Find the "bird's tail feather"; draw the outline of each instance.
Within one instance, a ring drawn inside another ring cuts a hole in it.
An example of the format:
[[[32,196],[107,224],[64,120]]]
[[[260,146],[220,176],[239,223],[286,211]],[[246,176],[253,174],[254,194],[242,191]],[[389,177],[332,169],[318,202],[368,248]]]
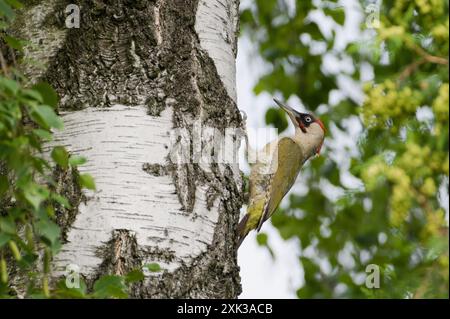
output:
[[[248,220],[250,216],[249,214],[246,214],[241,220],[238,225],[238,230],[239,240],[238,247],[240,247],[240,246],[247,235],[248,233],[247,227],[246,227]]]

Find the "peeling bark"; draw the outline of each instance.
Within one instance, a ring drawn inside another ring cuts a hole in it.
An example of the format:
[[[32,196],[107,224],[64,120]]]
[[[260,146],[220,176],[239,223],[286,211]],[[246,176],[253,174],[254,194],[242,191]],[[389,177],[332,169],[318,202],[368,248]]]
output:
[[[181,145],[189,145],[192,153],[211,144],[211,135],[198,133],[197,126],[208,126],[225,135],[227,128],[241,129],[242,121],[236,105],[235,80],[235,59],[237,44],[238,0],[80,0],[81,18],[80,29],[66,29],[64,9],[72,1],[54,0],[50,1],[30,1],[21,12],[14,31],[33,42],[25,51],[26,58],[43,61],[43,68],[28,67],[25,72],[33,81],[44,80],[53,85],[60,96],[59,111],[65,122],[65,130],[55,133],[54,143],[65,145],[71,152],[88,158],[88,163],[80,168],[80,173],[89,172],[96,179],[97,191],[79,195],[69,184],[65,190],[75,209],[60,214],[66,241],[53,263],[53,277],[61,276],[69,263],[77,264],[89,283],[103,274],[122,274],[145,263],[158,262],[165,271],[146,276],[144,282],[133,286],[132,296],[138,298],[208,298],[236,298],[240,292],[239,271],[236,260],[236,227],[242,202],[242,179],[237,163],[180,163],[175,160],[182,150]],[[240,134],[232,134],[233,146],[231,156],[238,153]],[[174,140],[171,132],[183,131],[183,138]]]

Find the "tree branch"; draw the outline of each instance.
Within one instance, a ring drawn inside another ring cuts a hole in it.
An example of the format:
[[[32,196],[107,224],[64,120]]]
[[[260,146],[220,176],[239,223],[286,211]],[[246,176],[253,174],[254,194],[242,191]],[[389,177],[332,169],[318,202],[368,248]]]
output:
[[[417,70],[422,64],[426,63],[430,63],[444,65],[448,65],[448,60],[444,58],[432,55],[428,53],[420,47],[416,45],[415,45],[411,48],[422,58],[418,60],[417,60],[406,66],[406,68],[401,72],[399,76],[398,81],[401,82],[403,81]]]

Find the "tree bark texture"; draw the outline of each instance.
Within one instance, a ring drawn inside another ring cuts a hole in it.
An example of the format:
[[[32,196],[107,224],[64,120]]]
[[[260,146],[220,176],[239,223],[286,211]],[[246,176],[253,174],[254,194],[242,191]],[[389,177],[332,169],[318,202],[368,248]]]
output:
[[[189,156],[206,149],[214,153],[216,146],[208,148],[228,128],[241,129],[242,123],[236,103],[235,75],[238,23],[238,0],[109,0],[79,1],[47,0],[43,1],[27,1],[13,26],[18,35],[32,42],[25,49],[25,58],[39,61],[41,65],[30,65],[23,71],[34,81],[43,80],[49,82],[57,91],[60,97],[59,112],[65,123],[64,130],[56,132],[52,145],[64,145],[74,154],[85,156],[89,162],[79,168],[81,173],[88,172],[95,178],[97,190],[83,193],[73,184],[74,174],[55,173],[61,190],[70,198],[74,209],[57,211],[58,221],[63,230],[64,245],[53,261],[53,279],[63,276],[67,265],[76,264],[89,285],[102,274],[123,274],[146,263],[159,263],[163,270],[159,273],[149,273],[143,282],[133,286],[131,296],[138,298],[235,298],[241,293],[239,271],[236,260],[236,227],[242,202],[243,181],[237,163],[212,163],[199,161],[179,162],[187,147]],[[72,2],[80,7],[80,28],[67,28],[65,8]],[[234,144],[227,155],[235,158],[239,147],[239,133],[229,135]],[[215,128],[204,133],[199,127]]]

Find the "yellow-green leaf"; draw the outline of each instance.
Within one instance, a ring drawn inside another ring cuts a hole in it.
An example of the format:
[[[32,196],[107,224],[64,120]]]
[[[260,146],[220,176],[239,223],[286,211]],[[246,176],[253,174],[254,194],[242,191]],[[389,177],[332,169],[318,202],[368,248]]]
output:
[[[92,176],[88,174],[83,174],[79,176],[79,181],[82,187],[92,190],[95,190],[96,188],[94,180]]]

